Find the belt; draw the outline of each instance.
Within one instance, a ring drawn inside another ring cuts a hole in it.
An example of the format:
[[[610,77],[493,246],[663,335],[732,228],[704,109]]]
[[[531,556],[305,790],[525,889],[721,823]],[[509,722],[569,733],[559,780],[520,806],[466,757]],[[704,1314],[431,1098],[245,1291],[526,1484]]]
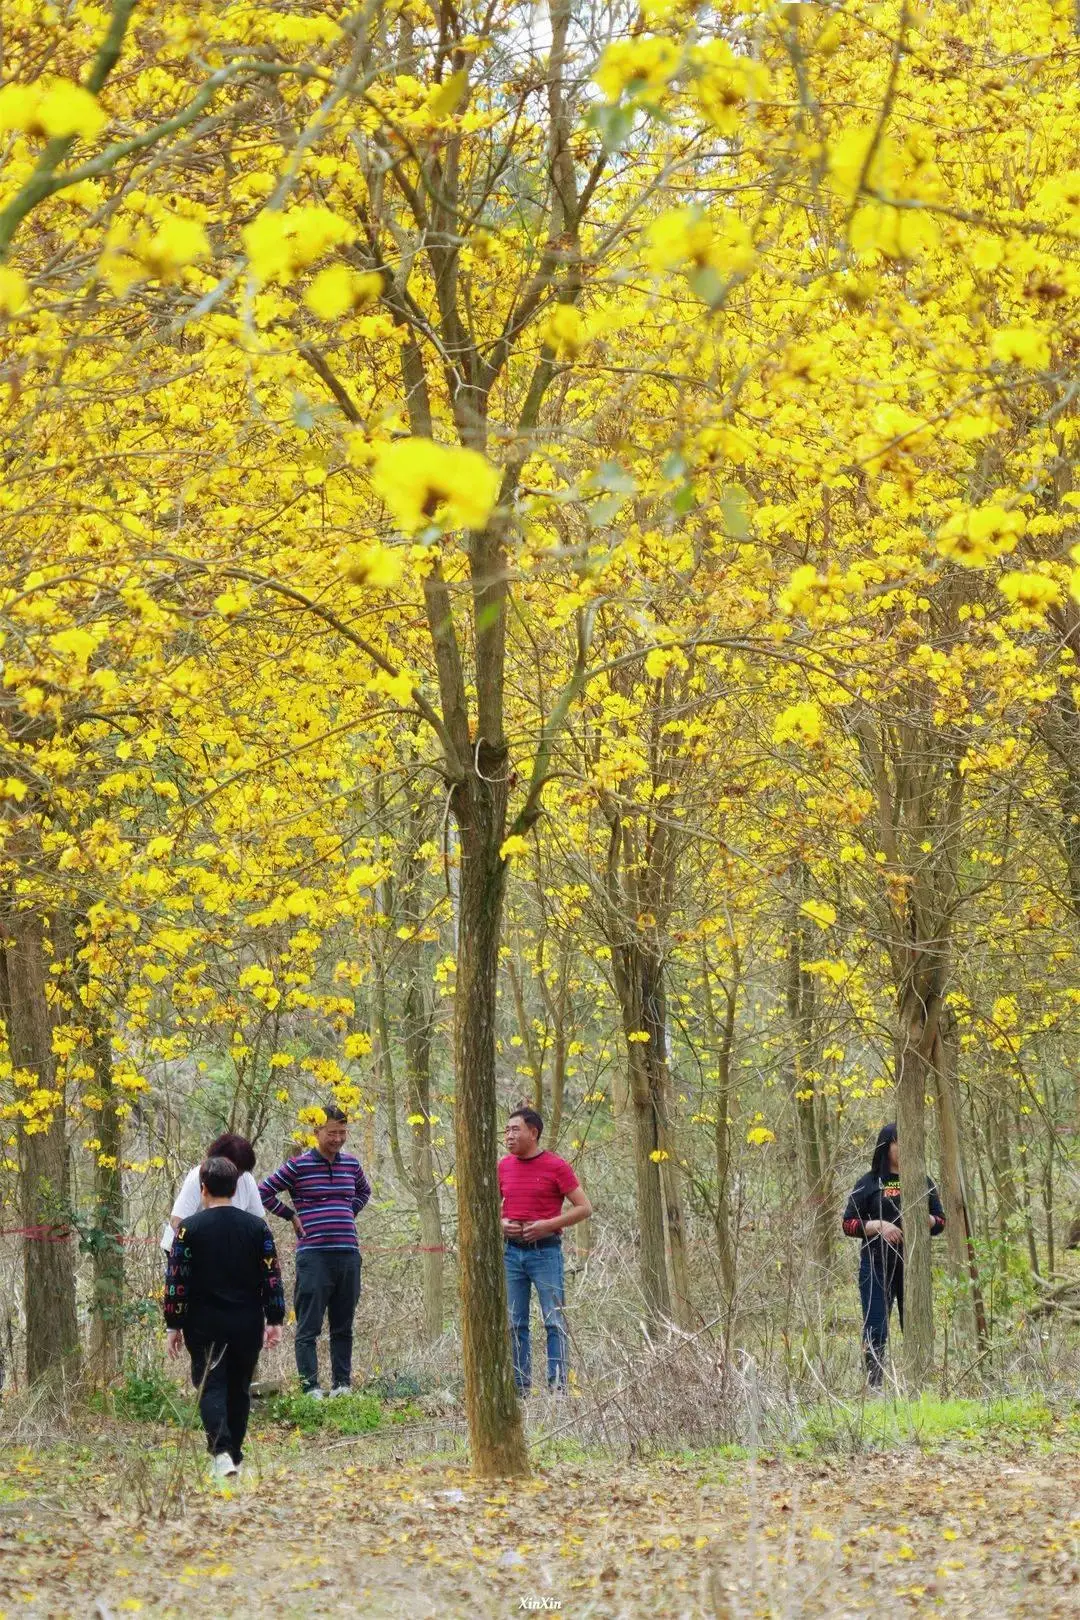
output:
[[[544,1238],[536,1240],[529,1240],[508,1238],[504,1239],[504,1245],[531,1250],[546,1247],[557,1246],[561,1247],[561,1236],[557,1234],[552,1234]]]

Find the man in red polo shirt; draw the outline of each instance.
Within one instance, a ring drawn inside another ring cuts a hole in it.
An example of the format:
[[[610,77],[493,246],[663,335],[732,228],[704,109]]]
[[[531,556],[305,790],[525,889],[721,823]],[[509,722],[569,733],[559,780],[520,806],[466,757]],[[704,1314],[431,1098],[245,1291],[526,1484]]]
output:
[[[593,1209],[569,1163],[539,1146],[544,1122],[538,1111],[524,1106],[510,1115],[505,1130],[507,1153],[498,1166],[504,1240],[504,1253],[511,1324],[514,1380],[519,1396],[525,1396],[531,1388],[530,1289],[535,1287],[545,1328],[547,1343],[547,1382],[550,1390],[565,1390],[567,1379],[567,1343],[564,1316],[564,1278],[561,1231],[587,1218]]]

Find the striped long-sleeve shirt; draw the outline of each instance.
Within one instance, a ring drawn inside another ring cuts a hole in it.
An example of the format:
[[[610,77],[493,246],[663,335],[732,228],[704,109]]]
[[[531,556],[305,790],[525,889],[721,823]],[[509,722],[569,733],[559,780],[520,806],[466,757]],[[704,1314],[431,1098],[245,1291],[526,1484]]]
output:
[[[357,1157],[341,1151],[330,1161],[316,1149],[311,1149],[290,1160],[260,1182],[259,1191],[266,1210],[288,1221],[298,1214],[305,1234],[298,1242],[298,1249],[358,1249],[355,1219],[371,1198],[371,1188]],[[291,1206],[279,1197],[287,1193]]]

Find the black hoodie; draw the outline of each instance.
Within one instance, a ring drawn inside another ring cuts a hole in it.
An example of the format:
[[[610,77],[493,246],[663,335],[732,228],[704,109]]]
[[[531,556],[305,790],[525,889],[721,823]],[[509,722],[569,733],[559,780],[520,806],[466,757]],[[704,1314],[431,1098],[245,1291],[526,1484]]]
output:
[[[882,1127],[875,1148],[870,1171],[857,1182],[850,1195],[843,1217],[843,1230],[849,1236],[861,1238],[863,1245],[874,1257],[891,1258],[894,1263],[902,1263],[902,1251],[895,1248],[878,1235],[868,1236],[865,1231],[865,1222],[879,1220],[902,1226],[899,1176],[888,1171],[888,1155],[890,1146],[897,1138],[897,1126],[891,1122]],[[927,1211],[931,1224],[931,1236],[937,1236],[944,1230],[945,1218],[937,1188],[928,1175]]]

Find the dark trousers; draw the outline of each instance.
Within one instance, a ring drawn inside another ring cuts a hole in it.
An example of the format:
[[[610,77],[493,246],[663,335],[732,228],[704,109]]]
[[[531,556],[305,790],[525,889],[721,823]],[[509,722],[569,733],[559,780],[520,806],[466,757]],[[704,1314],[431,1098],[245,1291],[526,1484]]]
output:
[[[216,1342],[210,1335],[193,1328],[185,1328],[184,1336],[191,1360],[192,1382],[201,1391],[199,1400],[200,1414],[211,1455],[227,1452],[238,1465],[242,1459],[242,1446],[247,1430],[250,1408],[250,1387],[261,1349],[262,1331],[261,1323],[258,1332]]]
[[[297,1253],[294,1302],[296,1317],[295,1353],[297,1368],[303,1390],[311,1390],[318,1386],[317,1341],[321,1333],[324,1319],[329,1314],[330,1351],[332,1387],[347,1387],[351,1380],[354,1313],[361,1293],[361,1257],[356,1249],[304,1249]]]
[[[859,1283],[863,1317],[863,1340],[868,1380],[872,1386],[879,1387],[883,1380],[885,1347],[887,1343],[891,1310],[894,1300],[898,1309],[900,1324],[903,1329],[903,1261],[898,1255],[877,1253],[865,1246],[860,1257]]]

